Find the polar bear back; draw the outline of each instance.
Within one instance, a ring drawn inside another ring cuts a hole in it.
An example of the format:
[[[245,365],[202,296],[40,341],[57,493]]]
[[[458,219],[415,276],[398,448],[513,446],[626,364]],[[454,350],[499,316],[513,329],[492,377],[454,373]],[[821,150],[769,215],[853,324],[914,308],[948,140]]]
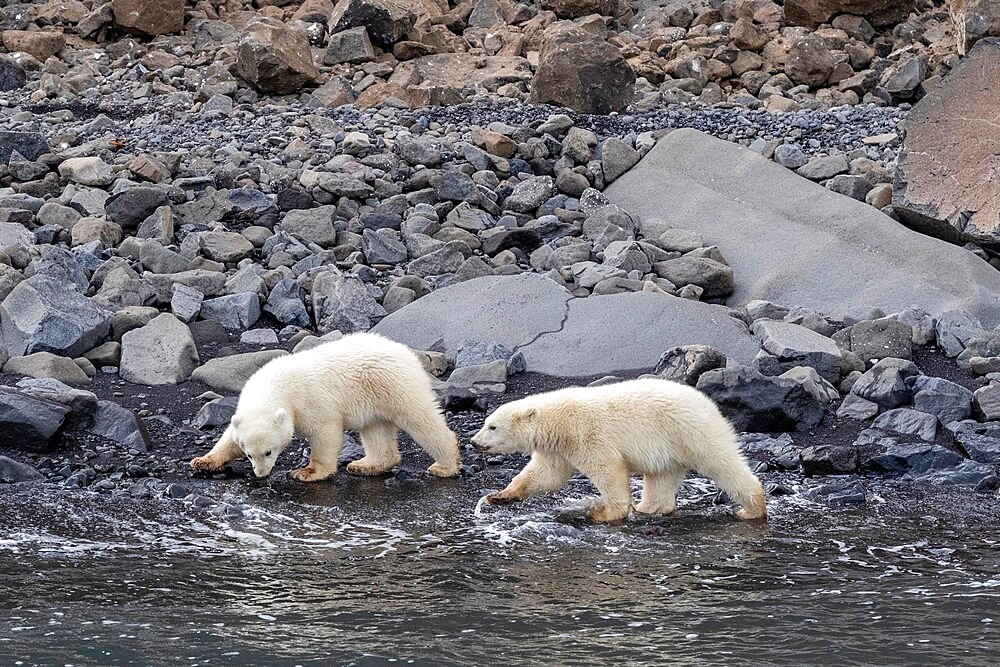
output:
[[[400,415],[414,409],[439,411],[429,378],[416,354],[406,346],[375,334],[359,333],[345,336],[340,340],[324,343],[306,351],[276,358],[265,365],[249,378],[241,393],[236,414],[256,414],[281,407],[292,412],[297,432],[307,434],[315,427],[326,427],[332,417],[341,419],[344,428],[357,428],[378,418],[393,421]]]
[[[598,450],[608,448],[616,450],[634,471],[656,471],[672,465],[698,469],[708,460],[742,459],[734,430],[711,399],[693,387],[661,379],[642,379],[595,387],[576,387],[530,396],[502,407],[514,411],[534,408],[538,411],[535,449],[551,447],[564,451],[577,448]]]

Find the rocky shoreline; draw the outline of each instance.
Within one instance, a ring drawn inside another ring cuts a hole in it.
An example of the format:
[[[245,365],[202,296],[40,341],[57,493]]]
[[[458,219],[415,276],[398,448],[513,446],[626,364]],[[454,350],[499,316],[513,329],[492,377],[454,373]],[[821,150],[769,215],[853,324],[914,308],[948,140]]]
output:
[[[465,447],[486,410],[535,390],[647,373],[692,384],[714,398],[742,432],[748,453],[776,496],[801,493],[833,503],[863,503],[866,483],[950,486],[984,497],[997,491],[1000,460],[1000,248],[985,216],[952,215],[975,188],[933,187],[921,157],[951,114],[955,90],[969,90],[971,113],[990,106],[973,94],[1000,57],[1000,46],[987,39],[967,50],[942,2],[902,2],[903,13],[815,14],[817,2],[674,2],[662,7],[558,2],[552,7],[484,0],[450,6],[419,2],[408,34],[395,19],[358,26],[355,13],[382,0],[288,3],[202,2],[123,23],[128,0],[8,5],[1,12],[0,90],[0,481],[201,503],[185,461],[207,450],[230,416],[242,381],[269,359],[356,331],[375,330],[419,350]],[[638,78],[626,89],[583,85],[575,48],[593,40],[605,74],[622,66]],[[465,451],[466,477],[492,480],[515,470],[517,461],[480,461]],[[942,163],[960,169],[959,141],[941,147]],[[406,466],[386,484],[425,483]]]

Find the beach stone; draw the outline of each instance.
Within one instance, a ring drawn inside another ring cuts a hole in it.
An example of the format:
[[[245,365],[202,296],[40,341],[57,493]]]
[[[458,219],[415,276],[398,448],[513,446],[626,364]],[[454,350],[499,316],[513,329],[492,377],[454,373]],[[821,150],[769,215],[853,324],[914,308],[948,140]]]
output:
[[[24,87],[27,81],[27,75],[23,67],[12,58],[4,54],[0,54],[0,92],[4,92],[18,90]]]
[[[367,331],[387,313],[374,297],[363,282],[358,279],[331,272],[327,272],[318,277],[313,285],[312,295],[313,311],[317,329],[322,334],[337,330],[345,334],[362,331]]]
[[[617,48],[598,35],[584,31],[573,24],[557,22],[548,27],[543,35],[537,71],[532,82],[530,100],[535,103],[546,103],[569,108],[582,113],[606,114],[615,111],[624,111],[631,102],[635,85],[635,74]]]
[[[784,69],[785,74],[795,83],[812,87],[818,87],[825,83],[833,71],[835,64],[833,56],[822,37],[815,35],[806,35],[795,40],[789,52]]]
[[[782,144],[776,147],[774,154],[774,161],[784,167],[791,169],[797,169],[806,165],[809,160],[802,148],[795,144]]]
[[[392,0],[344,0],[335,4],[335,9],[328,22],[331,32],[335,33],[357,27],[365,27],[372,41],[383,49],[391,51],[394,44],[403,39],[418,17],[417,5],[423,7],[426,3],[418,3],[407,0],[397,2]],[[437,15],[442,12],[438,8]],[[424,12],[431,11],[425,8]]]
[[[960,243],[971,242],[982,245],[997,245],[1000,241],[1000,188],[990,178],[988,162],[1000,141],[1000,129],[995,122],[995,99],[987,89],[1000,75],[1000,39],[988,39],[979,44],[936,86],[914,106],[907,117],[907,128],[894,178],[892,207],[907,223],[925,233]],[[954,122],[954,118],[963,118],[964,122]]]
[[[957,357],[964,351],[966,343],[974,337],[984,331],[982,323],[976,316],[966,310],[952,309],[942,312],[937,318],[934,331],[938,347],[949,357]]]
[[[143,0],[111,0],[111,6],[114,17],[114,21],[117,26],[150,35],[162,35],[181,31],[184,24],[184,0],[158,0],[154,3]]]
[[[13,460],[5,456],[0,456],[0,484],[10,484],[44,480],[44,476],[35,468],[27,464]]]
[[[896,408],[883,413],[874,420],[872,427],[903,434],[914,435],[927,442],[933,442],[936,436],[938,420],[934,415],[908,408]]]
[[[9,131],[0,131],[0,164],[7,164],[15,151],[27,160],[34,160],[51,150],[44,136],[37,132]],[[3,57],[0,55],[0,91],[6,90],[3,86]]]
[[[953,486],[970,489],[979,492],[995,492],[1000,486],[1000,481],[993,466],[978,462],[966,460],[952,468],[924,472],[912,471],[903,476],[903,479],[916,481],[936,487],[943,486]]]
[[[977,390],[973,394],[973,404],[978,415],[985,421],[989,421],[1000,420],[1000,383],[996,382],[991,382],[990,384]]]
[[[770,432],[812,429],[822,421],[824,411],[823,406],[799,383],[793,380],[766,376],[747,366],[733,366],[728,368],[709,371],[703,374],[698,381],[697,388],[714,400],[723,413],[739,431]]]
[[[167,195],[161,190],[151,187],[137,186],[124,191],[107,199],[104,206],[108,219],[120,225],[126,229],[135,229],[158,209],[168,203]]]
[[[965,450],[973,461],[994,465],[1000,465],[1000,438],[968,432],[960,432],[956,434],[956,440]]]
[[[859,322],[834,334],[833,339],[838,345],[854,353],[866,363],[885,358],[911,359],[912,349],[912,327],[892,317]]]
[[[842,358],[840,350],[834,341],[800,325],[790,323],[765,320],[759,320],[751,326],[752,333],[761,339],[763,349],[778,358],[785,370],[795,366],[806,366],[814,368],[825,379],[831,382],[838,382],[842,374]]]
[[[29,452],[44,453],[50,451],[54,437],[62,428],[71,409],[55,402],[33,397],[15,389],[0,386],[0,446]]]
[[[290,93],[315,80],[319,73],[313,61],[308,33],[270,18],[257,18],[248,23],[241,34],[236,53],[236,67],[240,76],[256,88],[262,91],[281,94]]]
[[[304,298],[304,292],[295,280],[290,278],[285,278],[278,282],[270,292],[264,307],[264,312],[270,315],[279,322],[283,324],[304,327],[310,326],[311,319],[305,307]]]
[[[228,426],[235,412],[238,401],[238,396],[230,396],[211,400],[202,407],[191,421],[191,427],[199,430],[221,428]]]
[[[736,308],[757,299],[809,308],[840,320],[847,313],[874,307],[891,314],[913,306],[934,314],[956,308],[967,310],[989,327],[1000,324],[1000,273],[966,250],[912,231],[864,203],[836,195],[748,149],[689,129],[677,129],[664,136],[639,164],[604,190],[604,196],[639,219],[679,220],[723,248],[738,280],[727,302]],[[875,254],[858,247],[857,238],[881,250]],[[746,243],[747,234],[753,234],[754,243]]]
[[[686,256],[654,263],[653,267],[657,275],[668,280],[678,287],[694,285],[703,289],[703,297],[707,299],[727,297],[733,293],[735,286],[733,268],[708,257],[692,257]]]
[[[640,160],[640,154],[632,147],[616,137],[610,137],[603,142],[601,157],[605,183],[611,183],[634,166]]]
[[[919,474],[934,471],[951,469],[963,463],[963,457],[936,444],[907,443],[899,443],[890,438],[886,449],[880,453],[868,457],[862,464],[864,470],[894,477],[909,473]],[[873,437],[878,437],[878,432],[871,432]],[[862,435],[870,433],[866,431]]]
[[[838,475],[851,474],[857,472],[859,465],[859,454],[855,448],[845,445],[824,445],[808,446],[800,452],[800,464],[805,475],[809,476]]]
[[[961,421],[969,418],[972,412],[973,392],[962,386],[941,378],[922,376],[916,376],[912,387],[914,409],[937,416],[941,424],[946,425],[954,421]]]
[[[958,51],[961,55],[965,55],[978,41],[985,37],[1000,37],[1000,4],[995,0],[953,0],[948,5],[956,31]]]
[[[3,367],[4,373],[12,373],[27,376],[33,378],[52,378],[68,385],[82,385],[87,384],[91,381],[84,371],[70,358],[53,354],[49,352],[37,352],[23,356],[14,357],[7,361]]]
[[[915,0],[786,0],[784,4],[784,16],[789,25],[806,27],[812,29],[818,28],[821,23],[827,23],[836,16],[842,14],[849,14],[866,18],[873,26],[881,27],[894,24],[906,19],[909,13],[916,5]]]
[[[130,410],[110,401],[100,401],[97,409],[92,415],[86,428],[89,433],[93,433],[127,448],[145,452],[151,445],[150,437],[142,421]]]
[[[343,63],[357,64],[371,60],[375,57],[374,49],[364,25],[349,29],[334,33],[330,36],[324,59],[325,65],[331,65]]]
[[[281,222],[281,228],[307,243],[314,243],[322,248],[331,248],[336,245],[337,234],[333,224],[333,220],[336,212],[336,206],[326,205],[315,208],[288,211]]]
[[[87,186],[100,187],[110,185],[114,179],[114,173],[110,165],[97,157],[79,157],[68,159],[60,163],[58,169],[60,175],[72,182]]]
[[[25,394],[37,398],[58,403],[69,408],[73,416],[80,417],[87,417],[97,408],[98,400],[95,394],[86,390],[70,386],[54,378],[33,378],[27,377],[17,381],[17,388]]]
[[[187,325],[172,314],[163,313],[149,321],[145,326],[129,331],[122,336],[121,345],[120,376],[125,380],[134,384],[151,385],[175,385],[186,381],[200,362],[195,342]]]
[[[839,393],[835,387],[818,373],[815,368],[804,366],[795,366],[777,376],[777,377],[794,381],[803,387],[816,401],[825,406],[830,404],[840,399]]]
[[[862,398],[854,394],[848,394],[843,400],[836,413],[838,417],[854,419],[860,421],[868,420],[878,414],[879,408],[878,404]]]
[[[837,154],[837,155],[814,157],[796,171],[799,175],[814,181],[823,181],[844,173],[848,171],[850,166],[845,156]]]
[[[687,345],[671,348],[663,353],[657,363],[654,373],[666,379],[684,383],[695,387],[699,378],[707,371],[726,367],[726,358],[724,354],[706,345]]]
[[[67,289],[63,281],[43,274],[37,274],[17,284],[0,305],[0,331],[3,346],[14,356],[42,352],[52,352],[59,355],[75,357],[103,342],[110,330],[111,314],[75,290]]]
[[[919,370],[916,365],[909,361],[900,359],[887,358],[879,361],[856,381],[851,389],[851,393],[871,401],[884,408],[895,408],[910,402],[913,396],[911,385],[906,379],[920,375]]]
[[[211,359],[193,371],[191,379],[206,385],[215,391],[228,394],[238,394],[250,376],[272,359],[289,354],[283,350],[264,350],[264,351],[230,355]]]
[[[219,321],[228,331],[244,331],[255,323],[260,317],[261,313],[259,297],[256,293],[245,292],[208,299],[202,302],[200,314],[202,319]]]

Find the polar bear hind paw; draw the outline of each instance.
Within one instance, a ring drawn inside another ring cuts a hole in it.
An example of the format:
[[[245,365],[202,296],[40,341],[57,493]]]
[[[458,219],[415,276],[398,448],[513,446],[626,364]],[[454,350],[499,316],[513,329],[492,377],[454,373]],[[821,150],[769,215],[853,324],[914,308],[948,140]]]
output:
[[[610,523],[622,521],[628,516],[628,508],[612,508],[602,503],[594,506],[587,512],[587,517],[596,522],[603,523]]]
[[[634,509],[637,513],[649,515],[668,515],[673,514],[676,510],[676,505],[655,504],[644,501],[642,501],[634,506]]]
[[[332,472],[319,469],[313,466],[309,466],[291,471],[291,477],[297,481],[306,482],[314,482],[321,481],[329,477],[332,473]]]
[[[456,477],[459,475],[459,471],[458,467],[452,466],[447,466],[436,462],[427,468],[427,473],[434,476],[444,478]]]
[[[389,473],[395,467],[400,463],[401,460],[377,462],[368,459],[368,457],[364,457],[348,464],[347,469],[349,473],[361,476],[375,476]]]

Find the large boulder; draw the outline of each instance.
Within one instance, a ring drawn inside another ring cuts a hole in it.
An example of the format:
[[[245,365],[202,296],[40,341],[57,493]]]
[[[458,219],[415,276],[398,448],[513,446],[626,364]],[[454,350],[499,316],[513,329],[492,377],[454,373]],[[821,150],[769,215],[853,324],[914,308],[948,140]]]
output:
[[[842,369],[842,359],[840,350],[834,341],[803,326],[791,323],[765,320],[760,320],[752,325],[752,332],[761,339],[763,350],[776,357],[782,371],[789,370],[796,366],[807,366],[815,369],[825,379],[832,382],[839,381]]]
[[[362,281],[357,278],[344,276],[332,271],[319,276],[314,283],[312,294],[313,310],[317,328],[322,334],[337,330],[343,333],[349,333],[369,330],[380,319],[386,315],[385,311]]]
[[[397,97],[412,107],[458,104],[465,102],[465,90],[470,88],[495,92],[499,86],[531,80],[531,69],[529,61],[523,57],[503,56],[484,56],[467,53],[445,53],[425,56],[402,62],[398,65],[387,83],[373,86],[358,99],[358,106],[373,106],[386,96]],[[388,87],[384,93],[378,93],[379,87]]]
[[[64,282],[43,274],[37,274],[18,284],[0,305],[0,331],[3,346],[14,356],[46,351],[65,356],[76,357],[102,343],[110,330],[111,313],[73,289],[67,289]]]
[[[990,327],[1000,322],[1000,273],[964,249],[913,231],[862,202],[835,193],[792,172],[746,148],[688,129],[677,129],[665,136],[634,168],[607,188],[605,195],[634,216],[694,230],[721,249],[738,278],[729,305],[740,306],[757,299],[809,308],[835,316],[873,308],[895,313],[914,305],[934,314],[954,307],[968,310]]]
[[[907,119],[906,132],[895,175],[892,205],[899,215],[918,230],[955,242],[971,242],[1000,249],[1000,184],[995,177],[993,162],[1000,151],[1000,125],[996,121],[995,81],[1000,80],[1000,39],[980,41],[944,80],[914,106]]]
[[[4,447],[36,452],[45,452],[49,450],[53,439],[63,426],[70,411],[68,407],[55,402],[37,398],[7,387],[0,387],[0,447]]]
[[[153,319],[146,325],[123,334],[121,345],[120,375],[125,381],[146,385],[174,385],[186,381],[199,363],[199,356],[189,327],[170,313],[163,313]]]
[[[7,164],[15,151],[27,160],[34,160],[43,154],[50,152],[50,147],[42,134],[35,132],[20,132],[0,131],[0,164]]]
[[[318,70],[314,64],[308,35],[305,31],[297,29],[270,18],[259,18],[250,22],[241,35],[237,50],[236,64],[239,75],[256,88],[266,92],[284,94],[294,92],[307,83],[314,81],[318,75]]]
[[[1000,37],[1000,0],[950,0],[949,7],[955,27],[959,53],[964,55],[978,40],[984,37]]]
[[[266,350],[257,352],[238,354],[212,359],[192,372],[191,379],[204,384],[216,391],[232,394],[238,394],[250,376],[271,360],[288,353],[283,350]]]
[[[785,21],[790,25],[807,27],[815,30],[821,23],[828,23],[839,14],[850,14],[866,18],[874,25],[880,27],[890,25],[905,20],[916,4],[916,0],[786,0],[784,4]]]
[[[812,429],[821,422],[824,414],[824,407],[802,384],[791,379],[765,376],[750,367],[735,366],[727,368],[708,371],[699,378],[697,388],[715,401],[724,415],[731,421],[737,430],[769,433]]]
[[[159,35],[177,32],[183,29],[185,0],[112,0],[111,5],[115,24],[119,27],[149,35]]]
[[[601,36],[585,31],[571,23],[556,23],[549,27],[543,35],[537,71],[532,83],[530,101],[537,103],[546,103],[570,108],[578,112],[596,114],[607,114],[613,111],[624,111],[632,101],[636,78],[635,74],[618,49]]]
[[[442,8],[431,0],[342,0],[337,3],[328,23],[332,33],[358,27],[365,27],[372,42],[385,49],[391,51],[393,45],[405,38],[407,33],[418,19],[439,16],[443,14]]]
[[[372,330],[417,349],[439,349],[452,359],[464,340],[491,340],[523,354],[529,371],[564,377],[584,377],[655,368],[665,349],[686,345],[707,345],[737,362],[749,363],[759,350],[759,344],[740,322],[728,316],[726,308],[651,292],[636,292],[575,299],[559,284],[535,273],[516,276],[490,276],[477,278],[434,291],[384,318]]]

